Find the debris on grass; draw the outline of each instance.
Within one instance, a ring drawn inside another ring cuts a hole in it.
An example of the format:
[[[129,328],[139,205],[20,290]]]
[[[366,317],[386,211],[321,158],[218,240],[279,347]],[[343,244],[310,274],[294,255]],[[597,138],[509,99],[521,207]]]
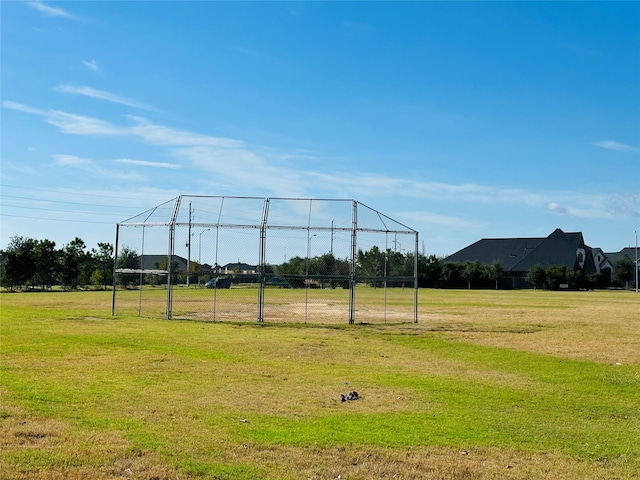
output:
[[[359,395],[356,391],[352,391],[347,394],[341,394],[341,401],[343,402],[356,400],[361,399]]]

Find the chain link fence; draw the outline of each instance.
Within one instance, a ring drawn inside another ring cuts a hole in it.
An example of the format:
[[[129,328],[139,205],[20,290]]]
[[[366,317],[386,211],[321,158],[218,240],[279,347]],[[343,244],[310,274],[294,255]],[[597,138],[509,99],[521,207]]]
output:
[[[183,195],[117,224],[112,314],[135,314],[141,316],[210,321],[252,321],[338,323],[348,321],[365,323],[418,321],[417,263],[418,232],[355,200],[201,196]]]

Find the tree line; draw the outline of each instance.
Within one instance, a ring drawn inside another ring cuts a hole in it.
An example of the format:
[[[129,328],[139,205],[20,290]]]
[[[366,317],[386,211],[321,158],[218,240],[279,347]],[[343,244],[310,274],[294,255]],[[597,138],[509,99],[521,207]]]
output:
[[[512,273],[504,270],[500,262],[495,262],[489,265],[477,261],[455,262],[445,262],[433,256],[428,259],[426,264],[419,262],[419,268],[418,273],[420,286],[436,288],[474,288],[481,289],[496,288],[517,288],[513,285],[551,290],[566,289],[576,290],[615,287],[627,288],[634,279],[634,263],[627,258],[622,258],[614,261],[613,272],[607,270],[599,273],[585,274],[581,271],[573,269],[563,265],[549,265],[545,267],[539,264],[534,264],[520,277],[514,277]],[[522,279],[525,283],[517,282]]]
[[[98,243],[98,248],[89,249],[83,240],[77,237],[60,248],[56,248],[55,242],[48,240],[39,240],[14,235],[5,249],[0,250],[0,285],[9,289],[39,288],[43,290],[49,289],[55,285],[60,285],[67,289],[76,289],[80,287],[89,285],[100,286],[105,289],[113,283],[113,245],[106,243]]]
[[[46,290],[57,284],[69,289],[90,286],[106,288],[113,283],[114,249],[112,244],[99,242],[97,248],[89,249],[83,240],[78,237],[58,249],[53,241],[13,236],[5,249],[0,250],[0,285],[9,289],[38,288]],[[458,262],[444,262],[441,256],[418,254],[417,261],[418,287],[485,289],[513,288],[511,273],[506,271],[498,261],[488,265],[476,261]],[[313,258],[293,257],[279,266],[266,265],[263,272],[267,278],[279,277],[287,287],[297,288],[311,285],[315,287],[348,288],[351,263],[348,259],[339,259],[327,253]],[[532,288],[558,289],[562,286],[571,289],[607,288],[611,285],[626,287],[634,280],[634,265],[628,258],[616,260],[612,278],[603,273],[585,275],[580,271],[557,265],[547,266],[533,265],[522,279]],[[356,258],[356,274],[360,280],[374,287],[389,286],[412,286],[416,258],[413,253],[404,253],[372,246],[368,251],[358,250]],[[120,250],[116,264],[120,268],[140,269],[140,257],[134,249],[125,246]],[[179,272],[176,262],[170,268],[175,281],[185,281],[187,276],[199,282],[203,267],[192,261],[188,272]],[[139,283],[139,275],[118,274],[117,283],[126,287]],[[146,275],[145,283],[158,284],[166,282],[166,277],[159,275]],[[167,269],[167,261],[154,265],[154,268]],[[245,281],[256,280],[243,275]]]

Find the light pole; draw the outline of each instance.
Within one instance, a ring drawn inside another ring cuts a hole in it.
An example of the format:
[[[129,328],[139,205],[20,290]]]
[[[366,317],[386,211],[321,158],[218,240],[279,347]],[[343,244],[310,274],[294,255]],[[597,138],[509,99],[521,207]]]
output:
[[[317,236],[317,234],[313,234],[308,238],[306,266],[306,276],[308,276],[309,272],[309,261],[311,253],[311,242],[312,238]]]
[[[200,285],[200,279],[202,270],[201,255],[201,237],[204,232],[208,231],[212,229],[208,228],[199,233],[198,252],[198,261],[200,272],[199,270],[198,279],[198,288]]]
[[[212,229],[208,228],[199,233],[199,251],[198,262],[201,266],[202,265],[201,260],[201,237],[204,232],[208,231]]]

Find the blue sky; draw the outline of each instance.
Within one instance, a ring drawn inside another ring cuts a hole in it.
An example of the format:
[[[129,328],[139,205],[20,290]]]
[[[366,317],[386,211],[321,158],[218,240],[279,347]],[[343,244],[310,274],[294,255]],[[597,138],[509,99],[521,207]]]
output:
[[[182,194],[356,199],[419,231],[425,254],[450,254],[484,237],[545,237],[556,228],[583,232],[587,244],[612,252],[634,243],[634,230],[640,231],[640,2],[256,2],[15,2],[1,2],[1,247],[14,235],[54,240],[60,247],[78,235],[92,248],[100,241],[114,242],[116,223]]]

